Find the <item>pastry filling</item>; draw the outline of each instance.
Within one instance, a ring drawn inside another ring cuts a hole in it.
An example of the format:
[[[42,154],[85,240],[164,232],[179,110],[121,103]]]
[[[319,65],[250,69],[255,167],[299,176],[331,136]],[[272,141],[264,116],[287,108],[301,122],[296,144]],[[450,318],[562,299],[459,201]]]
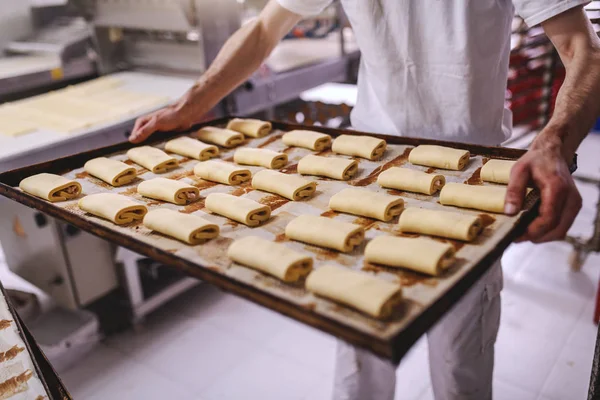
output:
[[[345,247],[349,248],[351,250],[356,246],[360,245],[364,239],[364,233],[362,230],[358,230],[360,231],[355,232],[348,236]]]
[[[258,224],[261,222],[268,220],[270,216],[270,209],[261,209],[251,213],[248,218],[249,221]]]
[[[218,149],[217,149],[213,147],[205,149],[201,152],[200,157],[202,159],[207,159],[212,158],[218,156]]]
[[[243,139],[243,135],[236,135],[227,140],[227,141],[225,145],[227,147],[234,147],[239,145],[243,143],[244,137]]]
[[[384,142],[382,142],[375,148],[371,154],[371,159],[377,159],[381,157],[384,153],[386,149],[386,143]]]
[[[329,147],[330,145],[330,139],[325,137],[324,138],[318,139],[317,139],[315,143],[314,148],[317,151],[321,151]]]
[[[52,193],[51,197],[54,198],[69,198],[76,197],[80,192],[80,187],[77,185],[71,185],[64,188],[62,189],[53,193]]]
[[[454,254],[454,250],[448,250],[442,257],[440,260],[439,267],[443,270],[447,269],[451,267],[455,260]]]
[[[173,169],[178,167],[178,161],[176,160],[170,160],[156,166],[153,172],[160,173],[168,170]]]
[[[470,154],[468,153],[461,157],[458,163],[458,169],[461,170],[465,167],[469,160],[470,156]]]
[[[129,182],[134,180],[136,178],[137,174],[135,170],[129,170],[120,175],[115,179],[115,183],[120,185],[125,184]]]
[[[271,163],[271,168],[274,169],[279,169],[284,167],[287,163],[288,159],[287,160],[287,155],[286,156],[285,154],[274,157]]]
[[[246,171],[242,171],[240,172],[236,172],[231,175],[230,180],[231,184],[240,184],[245,182],[251,179],[251,173],[250,173]]]
[[[205,240],[214,238],[214,237],[218,236],[219,232],[219,228],[215,226],[209,226],[207,227],[201,228],[197,230],[192,233],[192,239],[197,240]]]
[[[117,221],[120,223],[126,223],[143,219],[147,211],[144,207],[139,207],[141,208],[133,208],[125,211],[121,213],[117,216]]]
[[[199,193],[194,190],[189,189],[191,190],[184,190],[180,191],[177,195],[177,199],[185,202],[190,203],[198,199],[199,197]]]
[[[468,237],[471,240],[478,236],[482,229],[482,225],[480,220],[475,221],[469,229]]]
[[[391,218],[398,215],[402,213],[404,206],[403,202],[401,202],[397,204],[392,204],[386,211],[386,216],[387,218]]]
[[[349,179],[355,175],[357,173],[358,169],[358,164],[355,162],[354,162],[344,171],[343,178],[345,180]]]
[[[294,193],[294,200],[303,199],[308,198],[312,196],[316,190],[316,189],[315,185],[309,184],[301,188]]]
[[[298,262],[290,266],[286,272],[284,280],[290,282],[298,281],[302,278],[306,277],[312,270],[312,259],[307,259]]]
[[[382,318],[389,318],[393,313],[395,309],[402,301],[402,292],[403,291],[399,290],[395,293],[382,305],[379,316]]]

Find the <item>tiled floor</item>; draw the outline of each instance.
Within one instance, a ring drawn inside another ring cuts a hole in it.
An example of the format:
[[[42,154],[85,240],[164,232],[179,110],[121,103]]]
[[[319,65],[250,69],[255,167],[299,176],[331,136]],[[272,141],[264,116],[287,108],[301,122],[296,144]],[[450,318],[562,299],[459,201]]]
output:
[[[103,399],[262,400],[327,400],[331,398],[335,348],[335,340],[329,336],[206,285],[201,285],[150,315],[141,332],[127,332],[107,339],[90,355],[62,376],[75,399]],[[594,301],[600,270],[600,255],[591,255],[580,273],[571,272],[568,266],[570,246],[564,243],[551,243],[542,245],[523,244],[513,245],[504,257],[505,285],[502,298],[502,321],[496,349],[497,354],[494,384],[495,400],[561,400],[582,399],[586,397],[596,332],[592,319]],[[398,369],[397,400],[433,400],[428,371],[427,348],[424,340],[420,340],[406,357]],[[581,185],[585,206],[570,233],[585,236],[591,234],[591,219],[594,215],[598,192],[592,185]],[[586,141],[580,152],[586,166],[578,173],[600,177],[600,161],[596,156],[600,148],[600,135]]]

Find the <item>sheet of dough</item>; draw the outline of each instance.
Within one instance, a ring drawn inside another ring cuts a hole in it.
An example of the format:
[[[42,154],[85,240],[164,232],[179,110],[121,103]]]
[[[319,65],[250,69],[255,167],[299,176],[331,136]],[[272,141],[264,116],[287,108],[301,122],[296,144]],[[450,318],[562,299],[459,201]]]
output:
[[[483,166],[480,172],[480,178],[484,181],[492,182],[502,184],[508,184],[512,168],[516,163],[516,161],[504,160],[490,159]]]
[[[317,183],[306,179],[299,176],[286,174],[277,171],[263,170],[256,173],[252,179],[252,187],[259,190],[277,194],[293,201],[303,200],[313,196],[316,190]]]
[[[190,203],[199,199],[199,189],[191,185],[176,180],[159,177],[141,182],[136,189],[138,193],[146,197],[165,201],[180,205],[184,205]]]
[[[285,145],[292,147],[301,147],[316,151],[322,151],[331,147],[331,137],[326,134],[318,132],[306,130],[294,130],[283,134],[282,140]]]
[[[282,168],[287,164],[288,160],[287,154],[274,151],[268,149],[250,148],[240,148],[234,152],[234,162],[238,164],[260,166],[271,169],[278,169]]]
[[[469,151],[434,145],[420,145],[413,149],[412,149],[409,155],[409,162],[413,164],[452,170],[462,170],[468,163],[470,155]]]
[[[411,207],[404,210],[399,219],[399,229],[403,232],[416,233],[437,236],[466,241],[472,241],[478,236],[482,229],[482,222],[480,217],[449,211],[434,210]]]
[[[30,194],[52,202],[56,202],[70,200],[76,198],[82,193],[82,187],[78,182],[70,180],[58,175],[46,173],[41,173],[23,179],[19,184],[20,189]]]
[[[104,157],[99,157],[86,162],[83,169],[89,174],[100,179],[109,184],[115,187],[123,186],[130,183],[137,178],[137,173],[136,169],[122,162]]]
[[[193,138],[183,136],[169,141],[165,145],[165,150],[173,153],[203,161],[219,156],[219,150],[216,146],[207,144]]]
[[[245,265],[276,277],[285,282],[296,282],[303,278],[311,272],[313,264],[312,257],[291,249],[280,243],[276,243],[259,237],[251,236],[247,236],[236,240],[232,243],[228,249],[228,257],[237,263]]]
[[[402,212],[404,205],[404,200],[400,197],[376,192],[365,189],[346,188],[332,196],[329,203],[329,207],[333,210],[377,219],[384,221],[388,221]]]
[[[339,136],[333,141],[332,150],[336,153],[352,156],[356,156],[371,160],[376,160],[382,157],[386,149],[387,144],[385,140],[363,135],[348,135],[344,134]]]
[[[302,215],[297,217],[287,224],[285,231],[285,235],[290,239],[307,243],[322,247],[330,248],[342,252],[350,252],[364,240],[365,232],[362,226],[336,220],[320,216],[306,215]]]
[[[421,171],[405,168],[393,167],[380,173],[377,179],[377,183],[383,187],[406,191],[421,193],[428,195],[432,195],[442,188],[445,183],[445,176],[438,174],[429,174]]]
[[[252,178],[251,170],[249,170],[227,162],[211,160],[198,163],[194,168],[194,174],[199,177],[206,180],[222,183],[228,185],[238,185],[248,181]]]
[[[212,212],[223,216],[251,227],[257,226],[266,221],[270,218],[271,209],[267,206],[250,199],[222,193],[211,193],[206,197],[205,206]]]
[[[227,129],[228,129],[242,133],[247,136],[256,138],[263,137],[269,134],[272,130],[272,126],[270,122],[260,120],[256,119],[242,119],[236,118],[229,121],[227,125]]]
[[[240,145],[244,142],[244,137],[241,133],[228,129],[222,129],[220,128],[207,126],[200,129],[191,135],[203,142],[215,144],[223,147],[230,148]]]
[[[13,137],[26,134],[34,131],[38,129],[38,126],[33,121],[19,117],[10,112],[10,108],[0,106],[0,135],[4,135],[6,136]]]
[[[208,221],[196,215],[190,214],[185,214],[169,209],[162,208],[160,209],[152,210],[147,213],[143,220],[143,225],[150,229],[192,245],[196,245],[217,237],[220,232],[219,226]]]
[[[163,173],[167,171],[178,167],[179,165],[177,160],[161,150],[150,146],[142,146],[133,148],[127,151],[128,158],[145,168],[155,173]]]
[[[324,265],[311,273],[306,280],[306,288],[312,293],[352,307],[373,317],[382,319],[389,318],[395,309],[402,301],[402,287],[398,284],[381,279],[369,274],[333,265]]]
[[[143,219],[147,212],[146,206],[132,200],[126,196],[112,193],[99,193],[86,196],[79,200],[78,205],[80,209],[94,215],[108,220],[118,225],[126,224]]]
[[[505,186],[479,186],[456,183],[449,183],[444,186],[440,193],[440,204],[465,208],[469,208],[498,213],[504,213],[504,208],[507,189]]]
[[[453,246],[449,244],[426,238],[409,238],[383,235],[372,239],[367,245],[365,249],[365,260],[371,263],[380,264],[392,267],[400,267],[409,269],[418,272],[430,275],[437,276],[446,269],[450,267],[454,261],[454,256],[455,252]]]
[[[358,162],[354,160],[334,157],[327,157],[312,155],[307,155],[299,161],[297,169],[298,173],[305,175],[310,175],[323,176],[339,180],[348,180],[354,176],[358,171]]]

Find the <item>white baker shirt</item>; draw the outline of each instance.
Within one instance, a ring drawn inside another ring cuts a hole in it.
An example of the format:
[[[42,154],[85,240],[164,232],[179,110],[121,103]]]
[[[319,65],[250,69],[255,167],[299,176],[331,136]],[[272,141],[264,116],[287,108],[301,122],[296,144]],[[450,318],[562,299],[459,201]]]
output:
[[[340,0],[352,26],[362,55],[358,79],[358,98],[351,116],[352,126],[357,130],[489,145],[497,145],[507,139],[512,127],[512,113],[504,107],[510,48],[511,24],[515,9],[530,27],[578,5],[587,4],[588,0]],[[319,14],[332,0],[277,0],[283,7],[302,16]]]

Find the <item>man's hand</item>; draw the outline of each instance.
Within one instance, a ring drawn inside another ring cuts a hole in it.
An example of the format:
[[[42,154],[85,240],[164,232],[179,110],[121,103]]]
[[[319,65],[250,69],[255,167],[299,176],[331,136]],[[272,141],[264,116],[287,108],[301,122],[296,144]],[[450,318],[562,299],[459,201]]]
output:
[[[582,199],[571,176],[561,141],[557,135],[542,132],[532,145],[531,149],[516,163],[511,172],[505,207],[505,212],[510,215],[516,214],[522,207],[528,185],[532,184],[539,189],[541,197],[539,215],[529,226],[526,232],[518,241],[530,240],[535,243],[539,243],[563,239],[582,206]]]
[[[138,118],[135,123],[134,127],[128,141],[135,143],[140,143],[156,132],[161,131],[172,131],[189,129],[193,124],[200,122],[200,118],[193,118],[189,113],[185,113],[179,103],[177,103]]]

